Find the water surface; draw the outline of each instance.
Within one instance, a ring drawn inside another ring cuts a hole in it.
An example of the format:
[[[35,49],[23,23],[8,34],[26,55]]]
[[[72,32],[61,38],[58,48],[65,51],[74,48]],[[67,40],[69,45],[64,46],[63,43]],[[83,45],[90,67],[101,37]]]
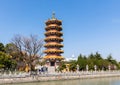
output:
[[[10,85],[120,85],[120,77],[112,77],[114,78],[110,77],[112,78],[103,78],[89,79],[84,79],[70,80],[56,81],[42,82],[26,83],[16,84],[7,84]]]

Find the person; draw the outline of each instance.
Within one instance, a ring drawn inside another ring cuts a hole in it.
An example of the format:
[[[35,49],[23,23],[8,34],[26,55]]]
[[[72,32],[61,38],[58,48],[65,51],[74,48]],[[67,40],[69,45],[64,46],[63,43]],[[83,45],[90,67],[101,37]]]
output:
[[[39,74],[41,74],[41,68],[39,68]]]

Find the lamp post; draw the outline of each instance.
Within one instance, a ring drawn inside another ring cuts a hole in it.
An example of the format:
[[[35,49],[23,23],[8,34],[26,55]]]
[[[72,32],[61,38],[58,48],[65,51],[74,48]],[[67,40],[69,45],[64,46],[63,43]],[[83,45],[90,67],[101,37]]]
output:
[[[77,72],[79,72],[79,65],[77,63]]]
[[[110,72],[111,69],[111,66],[109,64],[108,68]]]
[[[86,65],[86,71],[88,72],[89,67],[90,66]]]
[[[97,67],[98,66],[94,65],[95,73],[97,69]]]

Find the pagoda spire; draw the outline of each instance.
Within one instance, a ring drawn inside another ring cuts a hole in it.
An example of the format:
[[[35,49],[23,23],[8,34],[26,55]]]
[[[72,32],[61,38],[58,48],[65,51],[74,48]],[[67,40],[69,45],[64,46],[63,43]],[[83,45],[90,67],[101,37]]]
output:
[[[56,19],[55,16],[55,12],[53,12],[52,15],[52,19]]]

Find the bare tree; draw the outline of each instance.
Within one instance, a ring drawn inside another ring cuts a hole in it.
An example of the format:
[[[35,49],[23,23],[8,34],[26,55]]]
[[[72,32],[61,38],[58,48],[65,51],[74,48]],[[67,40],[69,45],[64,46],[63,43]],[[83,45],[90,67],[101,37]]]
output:
[[[40,40],[39,41],[38,36],[34,35],[30,35],[29,37],[25,37],[20,35],[17,35],[13,37],[12,42],[14,45],[17,45],[15,46],[19,49],[17,50],[20,56],[18,57],[22,58],[22,61],[20,61],[26,63],[30,66],[31,70],[34,70],[34,68],[36,64],[39,60],[39,59],[42,55],[43,54],[42,50],[43,44],[43,40],[42,39]]]

